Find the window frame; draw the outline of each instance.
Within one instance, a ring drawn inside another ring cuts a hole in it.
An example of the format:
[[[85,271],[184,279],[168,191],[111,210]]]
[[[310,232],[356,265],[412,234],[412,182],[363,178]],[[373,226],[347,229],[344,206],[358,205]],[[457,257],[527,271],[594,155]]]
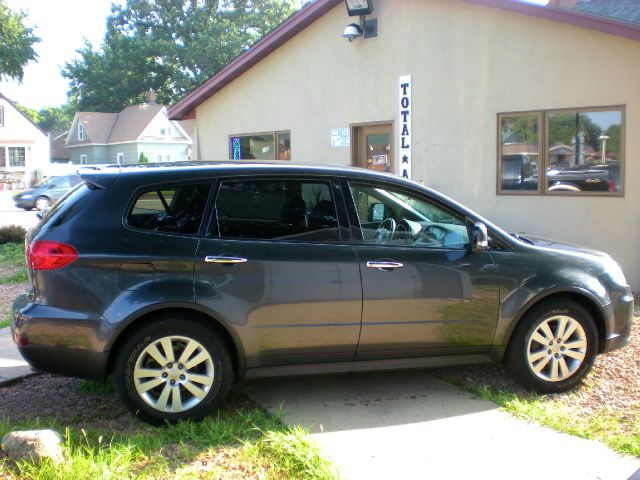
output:
[[[379,181],[375,181],[365,178],[361,178],[349,177],[344,180],[344,187],[347,192],[348,197],[347,201],[350,221],[353,228],[357,230],[358,234],[354,236],[354,244],[359,246],[374,247],[422,249],[429,251],[442,251],[471,252],[472,226],[476,220],[454,206],[449,204],[442,199],[423,191],[417,190],[404,185]],[[360,217],[358,211],[356,201],[353,197],[352,186],[357,184],[378,188],[387,189],[410,196],[417,197],[426,203],[431,203],[443,210],[463,219],[467,232],[469,242],[463,249],[457,249],[442,247],[435,247],[388,244],[374,244],[366,242]]]
[[[79,120],[78,125],[78,132],[77,130],[78,136],[78,140],[81,141],[85,140],[85,132],[84,125]]]
[[[228,157],[230,161],[250,162],[257,161],[273,161],[286,162],[291,161],[291,130],[276,130],[274,131],[257,132],[240,134],[232,134],[228,136]],[[233,159],[233,151],[231,142],[233,138],[251,137],[258,136],[267,136],[270,135],[274,153],[274,159],[267,160],[247,159]],[[278,137],[282,134],[289,134],[289,142],[290,158],[287,160],[280,160],[277,158]]]
[[[12,169],[25,169],[26,167],[27,148],[23,146],[7,146],[6,154],[6,158],[7,168]],[[23,152],[22,159],[22,165],[16,165],[12,164],[12,159],[11,150],[17,150],[21,148]]]
[[[154,235],[170,236],[190,239],[203,237],[205,232],[208,227],[209,220],[212,214],[213,195],[217,194],[218,182],[216,179],[205,177],[203,178],[195,178],[142,185],[135,189],[130,197],[122,218],[122,225],[127,229],[139,233]],[[169,231],[143,229],[129,224],[129,218],[133,211],[139,197],[146,193],[166,189],[182,187],[200,184],[205,184],[209,185],[209,190],[205,203],[199,227],[196,233],[191,234]]]
[[[209,219],[205,221],[207,225],[204,237],[208,239],[235,242],[263,242],[283,244],[292,244],[338,245],[351,245],[353,241],[342,185],[339,179],[328,176],[302,175],[252,175],[248,176],[226,176],[218,178],[210,199]],[[231,238],[221,236],[217,208],[217,203],[221,188],[222,182],[233,182],[236,181],[300,181],[324,183],[328,184],[336,212],[337,227],[339,239],[332,241],[326,241],[275,239]]]
[[[117,152],[116,155],[116,164],[119,165],[123,165],[125,160],[125,157],[124,152]]]
[[[0,104],[0,127],[4,127],[5,126],[4,121],[4,106],[1,106]]]
[[[80,165],[86,165],[87,163],[87,155],[85,154],[80,154],[79,157]]]
[[[587,196],[602,197],[624,197],[625,191],[626,149],[626,105],[614,105],[583,107],[575,107],[509,112],[501,112],[497,114],[497,158],[496,195],[513,195],[517,196],[526,195],[572,196],[583,197]],[[546,166],[548,162],[549,140],[549,116],[555,114],[574,114],[606,111],[619,111],[621,116],[620,135],[620,190],[616,192],[602,191],[550,191],[546,173]],[[529,191],[509,190],[502,189],[502,119],[506,117],[523,116],[531,116],[538,115],[539,130],[539,138],[538,142],[539,152],[537,161],[538,181],[537,189]]]

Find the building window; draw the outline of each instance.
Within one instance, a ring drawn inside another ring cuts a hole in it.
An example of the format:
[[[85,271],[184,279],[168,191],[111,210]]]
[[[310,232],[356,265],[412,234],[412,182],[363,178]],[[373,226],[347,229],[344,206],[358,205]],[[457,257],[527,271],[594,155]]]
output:
[[[85,138],[85,132],[83,124],[79,122],[78,125],[78,140],[84,140]]]
[[[0,127],[4,126],[4,107],[2,106],[0,106]]]
[[[116,154],[116,163],[119,164],[123,164],[125,159],[124,155],[125,154],[121,152]]]
[[[8,147],[9,167],[25,167],[25,147]]]
[[[623,195],[624,149],[624,107],[599,107],[499,114],[498,194],[557,194],[592,195]]]
[[[6,151],[5,147],[1,146],[0,147],[0,167],[4,168],[5,166],[6,168]]]
[[[232,135],[230,138],[230,159],[235,160],[291,160],[291,134],[287,131],[256,134],[242,135]]]
[[[165,128],[161,128],[160,131],[160,136],[165,136],[166,134],[166,130]]]
[[[83,154],[81,154],[80,157],[80,164],[82,165],[86,165],[87,163],[87,155]]]

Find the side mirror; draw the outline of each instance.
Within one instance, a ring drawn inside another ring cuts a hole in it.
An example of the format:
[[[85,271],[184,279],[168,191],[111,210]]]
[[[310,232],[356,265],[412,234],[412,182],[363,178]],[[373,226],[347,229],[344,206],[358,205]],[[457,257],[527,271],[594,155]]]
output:
[[[473,226],[472,233],[471,248],[473,253],[479,253],[484,251],[488,249],[488,234],[486,226],[481,222],[475,222]]]
[[[48,188],[51,189],[56,188],[56,185],[54,184],[49,184]]]
[[[45,214],[45,211],[39,211],[36,213],[36,217],[41,221]]]

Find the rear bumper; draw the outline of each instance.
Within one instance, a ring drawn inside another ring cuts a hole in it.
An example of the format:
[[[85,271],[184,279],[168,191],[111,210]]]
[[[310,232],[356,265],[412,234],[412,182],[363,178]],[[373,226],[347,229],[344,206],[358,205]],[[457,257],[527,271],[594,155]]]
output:
[[[21,209],[28,208],[35,208],[35,203],[34,205],[35,200],[33,199],[24,200],[20,199],[21,200],[16,200],[14,199],[15,206],[18,208],[23,208]]]
[[[113,333],[113,328],[99,317],[94,317],[83,312],[73,312],[35,304],[29,302],[26,295],[21,295],[14,302],[13,307],[11,329],[13,337],[23,358],[33,367],[41,371],[100,381],[104,380],[107,373],[109,353],[104,347],[107,341]]]

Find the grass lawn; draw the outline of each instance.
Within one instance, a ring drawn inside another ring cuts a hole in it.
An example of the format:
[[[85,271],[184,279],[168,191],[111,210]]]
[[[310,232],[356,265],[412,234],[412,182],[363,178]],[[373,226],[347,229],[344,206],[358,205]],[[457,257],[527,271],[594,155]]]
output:
[[[85,416],[62,424],[54,420],[12,422],[9,417],[0,421],[0,436],[17,429],[53,428],[63,435],[65,460],[62,464],[23,462],[11,465],[7,459],[0,459],[0,478],[64,479],[119,478],[161,479],[224,478],[330,479],[336,476],[330,465],[318,455],[316,448],[307,440],[305,431],[298,427],[290,428],[240,396],[230,398],[216,413],[202,422],[183,422],[176,425],[161,427],[149,427],[125,413],[114,418],[108,413],[101,419],[99,414],[87,423]],[[114,396],[113,392],[101,385],[82,381],[71,395],[84,394],[94,402],[96,396]]]

